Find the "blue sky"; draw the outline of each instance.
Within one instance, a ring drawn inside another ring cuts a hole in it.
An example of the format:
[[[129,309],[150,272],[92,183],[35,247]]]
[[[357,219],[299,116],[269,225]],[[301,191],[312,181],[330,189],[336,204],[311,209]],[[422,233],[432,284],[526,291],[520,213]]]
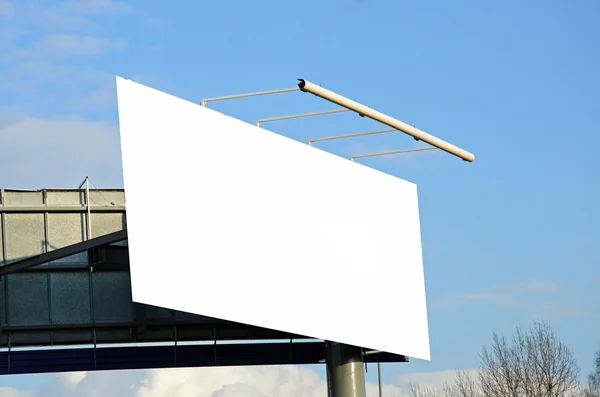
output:
[[[600,222],[597,144],[600,121],[600,24],[600,3],[594,0],[466,1],[341,0],[292,2],[275,1],[165,2],[115,2],[108,0],[0,2],[0,186],[17,188],[76,187],[86,174],[100,187],[122,187],[114,78],[116,74],[193,101],[213,96],[295,86],[297,77],[306,79],[389,114],[477,154],[472,165],[439,151],[360,160],[362,163],[419,184],[419,191],[433,361],[385,366],[385,381],[393,383],[398,375],[477,367],[479,347],[489,342],[492,331],[509,332],[540,318],[547,319],[575,353],[584,375],[591,369],[592,351],[600,347],[600,243],[596,227]],[[251,122],[259,118],[334,108],[310,94],[293,93],[210,104],[211,108]],[[304,141],[313,137],[384,128],[350,113],[266,124],[265,128]],[[317,146],[343,156],[366,152],[411,147],[418,144],[402,133],[323,143]],[[0,378],[0,385],[20,387],[42,377]],[[398,302],[379,302],[372,296],[373,305],[389,305],[391,314]]]

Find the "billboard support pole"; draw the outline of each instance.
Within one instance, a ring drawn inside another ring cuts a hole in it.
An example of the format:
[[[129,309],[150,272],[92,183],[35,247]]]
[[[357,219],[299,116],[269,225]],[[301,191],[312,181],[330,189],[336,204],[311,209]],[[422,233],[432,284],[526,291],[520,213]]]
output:
[[[378,396],[381,397],[382,397],[382,386],[381,369],[381,364],[382,363],[378,362]]]
[[[366,391],[363,358],[363,349],[359,347],[351,346],[335,342],[327,342],[326,343],[326,364],[328,397],[366,397]]]

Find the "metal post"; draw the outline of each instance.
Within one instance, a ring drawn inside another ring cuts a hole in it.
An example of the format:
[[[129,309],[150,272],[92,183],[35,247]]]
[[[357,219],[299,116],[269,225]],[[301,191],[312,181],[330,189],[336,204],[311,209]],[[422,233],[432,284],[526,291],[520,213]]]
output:
[[[328,391],[329,397],[366,397],[365,375],[363,366],[362,349],[359,347],[351,346],[334,342],[326,342],[326,362]]]
[[[330,363],[331,360],[328,357],[325,361],[326,365],[327,393],[327,397],[333,397],[332,384],[333,373],[332,372],[332,366]],[[330,348],[328,347],[329,343],[325,342],[326,350],[327,352]]]
[[[379,362],[377,363],[378,369],[378,387],[379,397],[382,397],[382,386],[381,369],[381,363]]]
[[[91,209],[90,202],[89,181],[89,177],[86,176],[86,194],[87,214],[87,238],[88,240],[92,238],[91,225]]]
[[[6,248],[6,242],[5,219],[5,215],[3,211],[0,215],[0,231],[2,247],[1,258],[3,264],[6,264],[7,259]],[[5,207],[4,189],[0,189],[0,206]]]

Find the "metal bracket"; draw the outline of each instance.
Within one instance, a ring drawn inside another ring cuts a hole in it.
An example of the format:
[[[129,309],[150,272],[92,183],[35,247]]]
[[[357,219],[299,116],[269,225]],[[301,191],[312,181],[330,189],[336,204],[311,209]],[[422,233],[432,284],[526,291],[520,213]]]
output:
[[[427,146],[427,147],[407,149],[388,151],[377,152],[364,154],[355,155],[348,158],[352,161],[355,161],[355,159],[359,158],[379,156],[398,154],[423,151],[439,149],[437,147],[431,146]]]
[[[393,128],[391,129],[384,129],[374,130],[362,132],[352,133],[339,135],[315,138],[308,140],[308,145],[312,147],[314,142],[330,140],[349,138],[376,134],[390,132],[399,131]]]
[[[217,343],[217,332],[216,325],[213,325],[213,332],[214,340],[213,349],[214,357],[214,361],[215,367],[217,364],[217,351],[216,347]]]
[[[299,87],[294,87],[292,88],[276,89],[272,90],[260,91],[242,94],[236,94],[232,95],[215,97],[202,99],[199,104],[204,107],[205,107],[208,102],[227,100],[232,99],[236,99],[255,96],[269,95],[272,94],[284,93],[288,92],[299,91]]]
[[[305,113],[289,115],[280,116],[260,119],[256,121],[256,124],[259,128],[263,123],[268,122],[300,118],[318,116],[344,112],[348,112],[350,109],[341,108],[337,109],[330,110],[320,111]]]
[[[177,364],[177,354],[178,338],[177,327],[175,324],[174,329],[174,341],[175,339],[174,348],[174,361],[175,367]]]

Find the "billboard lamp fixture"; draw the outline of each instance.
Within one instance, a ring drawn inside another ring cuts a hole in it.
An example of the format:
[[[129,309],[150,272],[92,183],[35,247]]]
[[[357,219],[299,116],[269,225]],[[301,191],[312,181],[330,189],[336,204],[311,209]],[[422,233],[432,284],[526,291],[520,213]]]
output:
[[[359,115],[367,117],[401,131],[415,138],[438,148],[456,156],[468,162],[473,162],[475,158],[474,154],[460,148],[405,123],[373,109],[342,96],[303,79],[299,79],[298,87],[304,92],[308,92],[338,105],[357,112]]]

